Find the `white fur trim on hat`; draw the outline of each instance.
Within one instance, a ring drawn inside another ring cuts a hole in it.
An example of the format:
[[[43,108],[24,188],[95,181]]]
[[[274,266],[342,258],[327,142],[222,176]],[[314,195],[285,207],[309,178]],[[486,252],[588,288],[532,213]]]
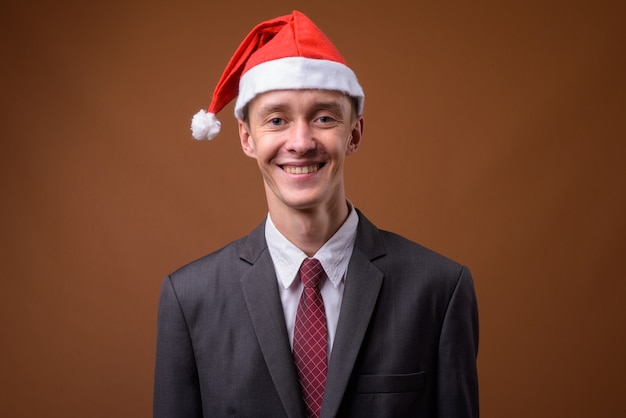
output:
[[[220,132],[221,126],[220,122],[213,113],[209,113],[204,110],[201,110],[195,114],[192,119],[191,129],[193,137],[198,140],[211,140]]]
[[[339,91],[357,99],[358,103],[358,113],[361,114],[363,110],[364,94],[355,74],[350,68],[339,62],[321,59],[314,59],[302,57],[288,57],[261,63],[251,68],[241,77],[239,85],[239,94],[235,106],[235,116],[239,119],[243,119],[243,108],[257,95],[268,91],[277,90],[300,89],[318,89]]]

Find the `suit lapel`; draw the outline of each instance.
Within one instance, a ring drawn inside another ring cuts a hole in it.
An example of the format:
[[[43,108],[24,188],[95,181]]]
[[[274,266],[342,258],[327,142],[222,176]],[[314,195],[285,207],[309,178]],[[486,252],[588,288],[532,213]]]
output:
[[[289,417],[304,417],[304,407],[299,388],[296,371],[288,339],[285,322],[277,287],[277,279],[272,261],[266,246],[263,224],[248,236],[240,254],[241,258],[251,264],[251,268],[240,280],[246,304],[267,366],[280,398]]]
[[[355,246],[348,269],[340,315],[335,340],[330,359],[323,406],[322,411],[322,417],[333,417],[337,415],[343,397],[378,297],[383,280],[383,273],[372,264],[373,260],[384,255],[384,249],[377,229],[359,212],[359,224]]]
[[[330,361],[322,413],[322,417],[333,417],[337,415],[342,400],[363,340],[383,282],[383,273],[371,263],[386,254],[377,228],[359,212],[359,223],[355,247],[349,264],[340,316]],[[241,259],[251,264],[250,270],[241,277],[241,285],[248,310],[266,363],[284,407],[289,417],[305,417],[305,412],[289,342],[277,287],[277,280],[273,264],[265,240],[263,223],[247,237],[240,254]]]

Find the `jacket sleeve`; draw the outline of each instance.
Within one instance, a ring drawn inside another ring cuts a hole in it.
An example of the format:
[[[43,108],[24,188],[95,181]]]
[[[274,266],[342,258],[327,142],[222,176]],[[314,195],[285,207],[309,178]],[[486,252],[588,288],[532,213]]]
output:
[[[169,418],[174,417],[181,418],[202,417],[202,408],[198,376],[190,332],[170,277],[164,279],[162,286],[158,312],[157,340],[153,406],[153,418]]]
[[[447,308],[440,335],[438,359],[438,418],[454,418],[479,417],[478,383],[476,362],[478,350],[478,318],[477,303],[471,274],[467,268],[463,267],[461,271]]]

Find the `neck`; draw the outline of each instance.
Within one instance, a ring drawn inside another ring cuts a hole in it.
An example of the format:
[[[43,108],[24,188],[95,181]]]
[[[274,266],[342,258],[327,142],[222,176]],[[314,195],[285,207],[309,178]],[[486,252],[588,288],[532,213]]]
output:
[[[335,233],[345,221],[349,214],[349,208],[345,198],[323,207],[318,207],[311,209],[275,208],[269,207],[270,215],[275,226],[288,240],[310,257],[314,255]]]

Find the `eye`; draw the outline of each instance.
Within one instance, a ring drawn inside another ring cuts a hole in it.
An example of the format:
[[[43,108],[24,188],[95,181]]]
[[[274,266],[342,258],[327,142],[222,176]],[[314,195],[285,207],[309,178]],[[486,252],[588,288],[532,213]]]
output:
[[[273,126],[278,126],[282,125],[284,121],[280,118],[273,118],[269,120],[269,124]]]
[[[335,120],[333,117],[326,115],[318,118],[318,121],[322,123],[331,123],[335,121]]]

